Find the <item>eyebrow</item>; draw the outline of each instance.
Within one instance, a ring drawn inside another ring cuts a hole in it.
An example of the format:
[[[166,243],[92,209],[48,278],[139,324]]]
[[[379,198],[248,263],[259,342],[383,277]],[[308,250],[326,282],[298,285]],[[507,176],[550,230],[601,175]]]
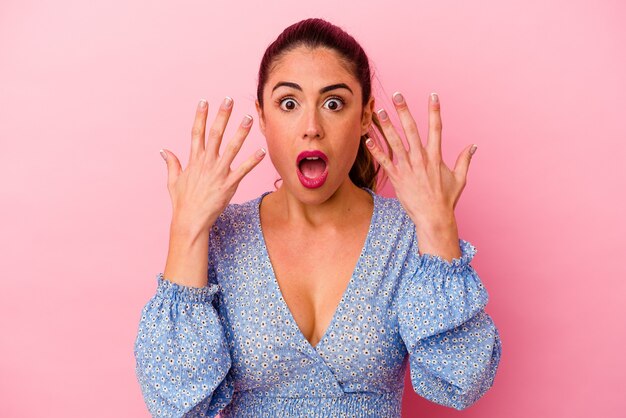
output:
[[[349,91],[354,94],[350,87],[344,83],[339,83],[331,85],[321,88],[319,91],[320,94],[336,89],[343,88]],[[282,81],[284,82],[279,82],[273,87],[272,92],[278,88],[282,86],[290,87],[300,91],[304,91],[299,84],[295,83]]]

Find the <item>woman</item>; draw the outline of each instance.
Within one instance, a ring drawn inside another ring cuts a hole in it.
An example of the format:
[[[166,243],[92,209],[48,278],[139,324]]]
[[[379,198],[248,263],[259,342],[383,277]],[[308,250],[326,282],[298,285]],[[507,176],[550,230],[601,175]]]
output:
[[[464,186],[471,154],[469,147],[460,154],[453,172],[441,161],[441,122],[436,94],[430,97],[428,143],[423,147],[414,121],[401,94],[392,97],[410,147],[406,151],[385,110],[374,113],[368,58],[355,40],[339,28],[321,19],[306,19],[287,28],[267,50],[260,65],[256,108],[272,163],[282,177],[282,187],[241,204],[229,203],[241,179],[263,159],[263,149],[234,170],[229,168],[253,122],[247,115],[221,157],[217,154],[234,102],[226,98],[205,140],[207,105],[201,101],[196,114],[189,165],[184,171],[175,155],[165,151],[173,210],[169,251],[164,273],[157,275],[157,292],[144,308],[135,345],[136,371],[147,406],[154,416],[165,416],[281,417],[346,416],[399,417],[407,362],[414,391],[432,401],[461,410],[474,403],[492,386],[502,350],[498,330],[485,310],[488,294],[470,263],[477,249],[458,237],[453,210]],[[398,198],[386,198],[374,193],[381,165],[394,187]],[[388,157],[371,138],[374,123],[393,152]]]

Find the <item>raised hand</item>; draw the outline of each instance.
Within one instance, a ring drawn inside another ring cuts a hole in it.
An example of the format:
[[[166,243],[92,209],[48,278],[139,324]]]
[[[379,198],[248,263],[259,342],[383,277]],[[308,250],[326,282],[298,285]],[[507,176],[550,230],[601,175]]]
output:
[[[168,180],[167,184],[173,207],[173,222],[178,228],[183,229],[192,234],[199,234],[204,230],[208,235],[208,230],[229,203],[243,177],[251,171],[265,156],[265,148],[260,149],[234,170],[231,170],[231,163],[241,147],[252,126],[253,118],[249,115],[244,116],[233,138],[229,142],[222,156],[219,155],[220,144],[233,107],[233,100],[227,97],[220,106],[217,116],[210,128],[205,145],[205,130],[208,108],[206,100],[201,100],[197,108],[191,135],[191,151],[188,165],[183,172],[178,158],[170,151],[163,150],[168,169]]]
[[[458,156],[454,169],[450,170],[442,160],[441,145],[441,134],[442,128],[439,99],[433,92],[429,101],[429,112],[428,137],[426,146],[422,145],[416,124],[401,93],[394,93],[393,102],[400,119],[407,141],[409,149],[405,149],[401,139],[383,108],[377,112],[385,135],[398,161],[397,166],[371,139],[366,142],[373,156],[381,165],[388,175],[398,199],[415,224],[419,235],[423,235],[429,242],[419,246],[421,251],[428,245],[434,252],[458,254],[458,237],[454,209],[466,184],[467,174],[472,155],[476,148],[470,144]],[[435,242],[437,235],[446,242]]]

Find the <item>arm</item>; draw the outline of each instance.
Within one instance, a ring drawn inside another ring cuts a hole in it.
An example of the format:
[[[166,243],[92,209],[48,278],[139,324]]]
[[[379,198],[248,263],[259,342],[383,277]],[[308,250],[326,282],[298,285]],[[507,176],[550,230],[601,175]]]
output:
[[[173,282],[182,285],[201,288],[207,285],[207,270],[209,250],[209,243],[210,229],[195,229],[188,227],[186,223],[178,221],[174,219],[171,224],[170,229],[170,237],[168,254],[164,271],[164,277]],[[213,225],[216,221],[212,220],[209,225]]]
[[[208,238],[203,245],[202,240],[198,239],[196,248],[192,245],[176,246],[171,243],[168,264],[172,271],[182,273],[174,277],[186,278],[180,282],[191,285],[183,285],[166,279],[162,273],[157,275],[157,292],[142,310],[138,333],[134,347],[136,363],[136,373],[147,407],[154,417],[179,417],[214,416],[230,402],[234,389],[231,373],[231,359],[221,320],[213,304],[214,297],[220,289],[217,283],[207,283],[207,263],[209,259],[209,276],[214,276],[213,265],[216,260],[197,248],[208,248]],[[202,280],[191,273],[200,267],[204,270]],[[216,248],[217,240],[213,240],[210,248]],[[189,252],[177,250],[181,248],[190,248]]]
[[[204,288],[197,288],[180,286],[166,280],[159,273],[157,292],[142,311],[138,334],[135,342],[134,351],[136,362],[136,374],[147,406],[151,414],[156,417],[178,417],[213,416],[229,403],[233,392],[232,378],[228,373],[231,366],[231,359],[219,316],[211,303],[214,295],[218,290],[218,285],[212,284]]]
[[[412,385],[416,393],[436,403],[460,410],[470,406],[483,396],[493,383],[501,354],[501,343],[499,333],[492,319],[484,310],[488,300],[488,294],[478,275],[469,263],[477,250],[467,241],[459,240],[462,256],[448,261],[439,256],[427,254],[418,257],[415,273],[407,281],[399,298],[398,315],[401,336],[409,353]]]

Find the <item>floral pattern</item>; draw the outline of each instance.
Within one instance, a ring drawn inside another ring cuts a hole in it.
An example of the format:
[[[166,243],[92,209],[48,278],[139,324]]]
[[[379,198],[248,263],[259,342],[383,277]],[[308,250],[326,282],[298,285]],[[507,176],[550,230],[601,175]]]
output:
[[[240,204],[230,203],[212,227],[209,240],[208,285],[203,288],[186,287],[164,279],[162,273],[157,274],[157,291],[142,310],[134,350],[137,377],[147,406],[153,417],[212,417],[219,413],[223,417],[400,417],[406,367],[410,365],[411,384],[416,393],[436,403],[458,409],[465,409],[482,397],[493,384],[501,355],[501,341],[497,327],[484,309],[488,301],[488,292],[470,263],[477,250],[469,241],[459,239],[462,257],[450,261],[428,254],[419,255],[415,226],[396,198],[383,197],[364,187],[373,197],[374,211],[365,243],[351,278],[327,330],[317,345],[313,347],[300,331],[280,292],[267,251],[260,224],[259,207],[262,199],[269,191],[256,198]]]

